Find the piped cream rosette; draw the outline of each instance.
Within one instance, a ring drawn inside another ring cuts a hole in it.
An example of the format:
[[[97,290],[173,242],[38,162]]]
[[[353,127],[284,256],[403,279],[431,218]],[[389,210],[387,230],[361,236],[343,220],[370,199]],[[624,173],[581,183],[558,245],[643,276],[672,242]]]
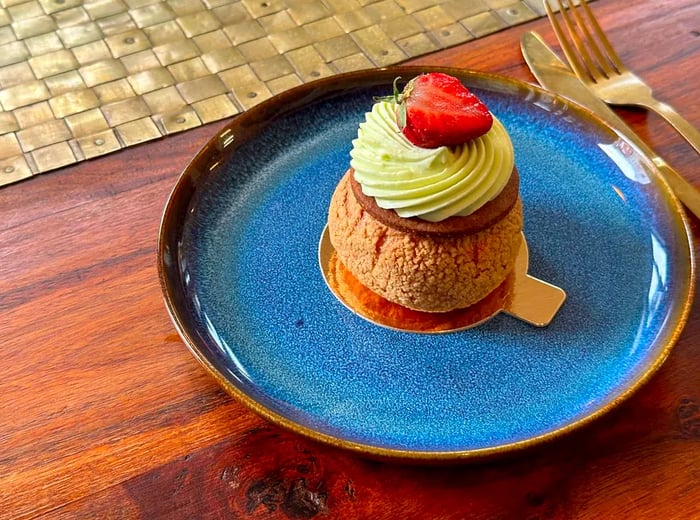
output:
[[[452,216],[467,216],[498,196],[510,178],[514,165],[514,152],[511,140],[502,124],[494,116],[492,128],[486,134],[456,147],[420,148],[411,143],[401,132],[396,121],[396,104],[392,101],[377,101],[359,128],[351,153],[351,166],[354,170],[355,179],[361,186],[364,194],[374,198],[378,206],[385,209],[393,209],[401,218],[416,217],[432,222],[438,222]]]

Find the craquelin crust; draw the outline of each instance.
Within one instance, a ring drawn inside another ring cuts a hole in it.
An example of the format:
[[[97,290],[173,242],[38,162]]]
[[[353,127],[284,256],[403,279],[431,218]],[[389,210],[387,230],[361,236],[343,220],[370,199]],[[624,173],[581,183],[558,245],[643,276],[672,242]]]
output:
[[[444,312],[469,306],[481,300],[504,281],[512,269],[521,244],[522,216],[522,204],[520,198],[503,218],[486,229],[472,234],[443,236],[432,234],[413,233],[392,228],[375,219],[357,201],[350,187],[348,171],[340,181],[332,197],[329,210],[328,229],[331,242],[341,262],[363,285],[388,300],[411,309],[432,312]]]

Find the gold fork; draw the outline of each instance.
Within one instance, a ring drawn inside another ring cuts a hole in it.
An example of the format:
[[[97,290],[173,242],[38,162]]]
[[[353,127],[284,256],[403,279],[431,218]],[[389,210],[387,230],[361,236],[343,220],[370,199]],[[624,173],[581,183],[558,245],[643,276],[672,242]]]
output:
[[[556,0],[563,21],[569,36],[567,37],[550,4],[550,0],[543,0],[545,10],[556,35],[573,71],[602,100],[611,105],[634,105],[644,107],[654,111],[667,120],[688,142],[700,154],[700,133],[671,106],[654,98],[650,87],[624,65],[608,40],[585,0],[580,0],[580,9],[570,0]]]

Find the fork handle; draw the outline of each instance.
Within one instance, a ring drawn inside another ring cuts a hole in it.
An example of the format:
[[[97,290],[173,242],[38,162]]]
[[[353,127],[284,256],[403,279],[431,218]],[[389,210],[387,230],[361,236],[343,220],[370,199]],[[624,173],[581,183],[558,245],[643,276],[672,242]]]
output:
[[[661,116],[679,132],[684,139],[694,148],[696,152],[700,154],[700,132],[692,125],[671,106],[652,97],[643,105]]]

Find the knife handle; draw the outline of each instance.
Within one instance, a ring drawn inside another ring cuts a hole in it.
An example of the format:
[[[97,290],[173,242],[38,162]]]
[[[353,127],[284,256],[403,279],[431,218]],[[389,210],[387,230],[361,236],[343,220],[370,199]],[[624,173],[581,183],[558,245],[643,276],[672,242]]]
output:
[[[700,220],[700,192],[664,160],[660,157],[655,155],[651,158],[656,165],[658,170],[662,175],[678,198],[685,206],[689,210]]]
[[[700,219],[700,191],[691,184],[649,146],[641,138],[633,129],[617,115],[608,116],[608,121],[618,129],[622,133],[648,157],[649,157],[656,166],[658,171],[668,184],[677,197],[690,212]]]

